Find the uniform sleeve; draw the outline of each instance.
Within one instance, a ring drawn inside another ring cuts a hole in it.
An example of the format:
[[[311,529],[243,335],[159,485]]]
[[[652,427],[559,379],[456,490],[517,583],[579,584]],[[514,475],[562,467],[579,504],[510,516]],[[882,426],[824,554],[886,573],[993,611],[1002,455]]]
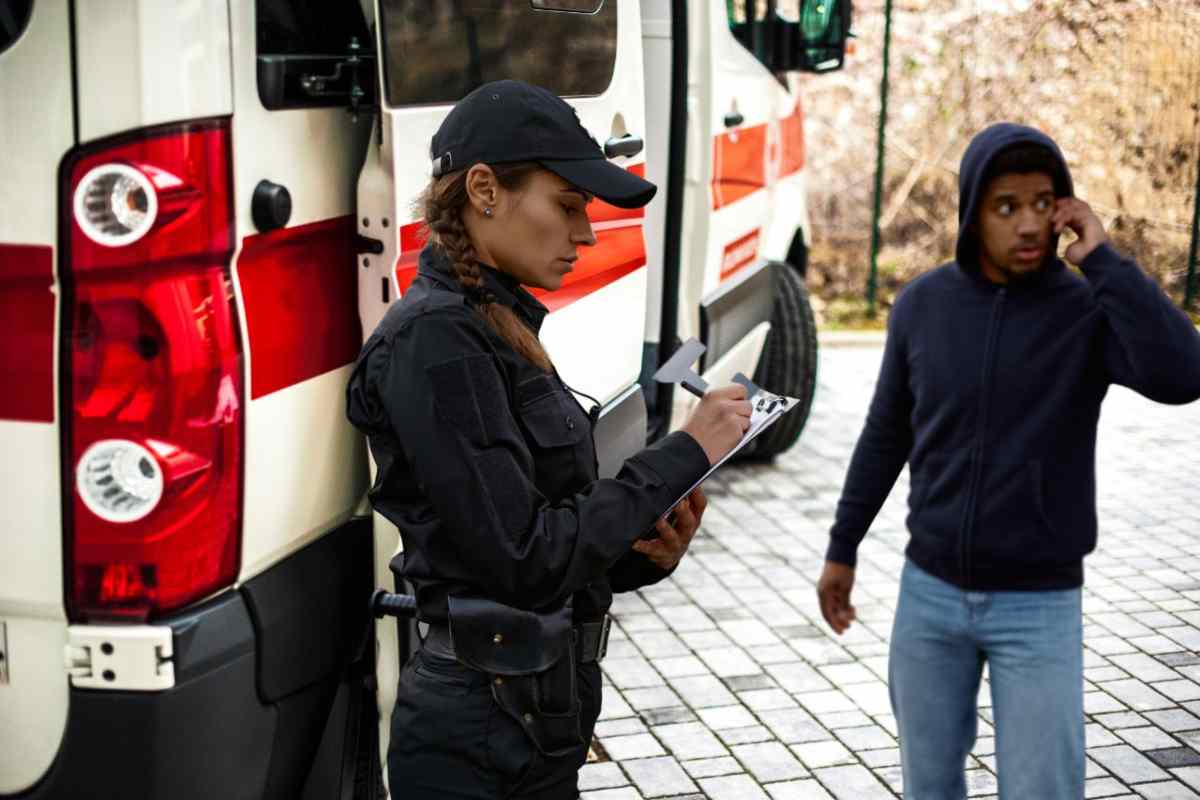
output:
[[[1185,314],[1174,306],[1162,290],[1131,260],[1123,258],[1110,243],[1099,246],[1083,260],[1081,268],[1092,288],[1092,294],[1104,318],[1103,342],[1104,360],[1111,381],[1134,390],[1154,401],[1173,404],[1187,403],[1200,398],[1200,335]]]
[[[911,451],[913,440],[911,417],[914,402],[909,383],[909,372],[904,343],[904,325],[902,321],[907,303],[903,294],[890,317],[882,365],[865,424],[853,453],[832,529],[826,560],[851,566],[855,566],[857,548],[892,489]]]
[[[658,583],[673,573],[675,569],[667,570],[662,569],[644,554],[631,549],[623,555],[608,572],[608,580],[613,593],[628,592]]]
[[[658,515],[706,471],[709,461],[691,436],[678,431],[630,458],[614,478],[594,481],[575,495],[551,503],[534,485],[534,464],[508,396],[500,369],[484,332],[469,310],[454,309],[420,317],[395,335],[373,388],[426,496],[432,504],[458,558],[477,576],[480,587],[498,600],[517,607],[536,609],[555,605],[602,576],[656,520]]]

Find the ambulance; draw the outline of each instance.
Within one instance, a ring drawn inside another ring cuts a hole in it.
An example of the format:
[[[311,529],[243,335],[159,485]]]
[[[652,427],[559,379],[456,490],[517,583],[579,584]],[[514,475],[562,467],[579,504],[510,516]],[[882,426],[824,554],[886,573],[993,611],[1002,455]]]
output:
[[[381,766],[398,671],[412,643],[408,626],[373,620],[367,605],[375,585],[394,586],[387,568],[399,539],[364,503],[372,468],[363,439],[344,420],[344,387],[362,340],[411,281],[424,236],[412,202],[430,178],[429,138],[454,101],[482,82],[508,76],[540,84],[565,97],[614,162],[659,184],[657,199],[643,211],[589,206],[597,238],[560,289],[540,297],[550,310],[541,335],[563,379],[602,407],[595,433],[603,472],[682,421],[690,404],[650,377],[681,342],[695,336],[708,347],[698,369],[713,383],[743,371],[772,390],[801,398],[804,406],[759,445],[760,459],[785,451],[799,435],[815,384],[816,340],[803,277],[810,234],[805,207],[802,75],[840,68],[849,34],[851,0],[462,0],[8,0],[0,8],[0,416],[0,798],[384,798]]]

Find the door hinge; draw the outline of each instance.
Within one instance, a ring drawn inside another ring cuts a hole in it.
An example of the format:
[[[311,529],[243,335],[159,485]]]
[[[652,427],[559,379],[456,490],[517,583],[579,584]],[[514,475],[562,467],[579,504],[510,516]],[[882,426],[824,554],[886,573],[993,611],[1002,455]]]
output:
[[[70,678],[71,685],[79,688],[148,691],[167,689],[175,685],[172,634],[170,627],[146,626],[69,626],[68,631],[68,642],[65,648],[65,666]]]

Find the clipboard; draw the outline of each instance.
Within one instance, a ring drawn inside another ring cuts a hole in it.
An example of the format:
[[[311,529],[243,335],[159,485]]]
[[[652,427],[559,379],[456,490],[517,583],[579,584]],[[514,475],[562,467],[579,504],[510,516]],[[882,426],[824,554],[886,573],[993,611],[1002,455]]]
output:
[[[750,425],[736,445],[728,453],[715,463],[658,517],[658,521],[667,518],[678,504],[730,459],[799,404],[799,400],[770,392],[758,386],[743,374],[738,372],[733,379],[747,388],[747,395],[752,405],[752,411]],[[705,346],[694,338],[684,343],[676,352],[654,375],[656,381],[664,383],[678,383],[694,395],[702,398],[709,385],[691,369],[691,364],[705,352]],[[655,538],[658,534],[653,528],[644,538]]]

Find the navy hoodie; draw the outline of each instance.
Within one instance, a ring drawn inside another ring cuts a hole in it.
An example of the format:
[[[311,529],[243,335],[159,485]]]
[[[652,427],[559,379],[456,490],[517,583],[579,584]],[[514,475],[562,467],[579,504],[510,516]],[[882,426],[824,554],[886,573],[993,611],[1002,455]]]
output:
[[[1006,146],[1032,142],[1049,148],[1062,164],[1059,191],[1071,192],[1070,174],[1056,144],[1032,128],[1004,123],[989,127],[972,140],[960,169],[959,235],[955,261],[923,274],[901,292],[890,317],[882,367],[865,425],[852,458],[827,550],[828,560],[854,566],[857,548],[907,461],[911,470],[907,556],[924,570],[967,590],[1043,590],[1077,587],[1083,583],[1082,559],[1097,543],[1095,445],[1100,406],[1111,383],[1127,386],[1154,401],[1180,405],[1200,398],[1200,333],[1141,269],[1107,243],[1099,246],[1081,264],[1082,277],[1052,256],[1039,272],[1003,287],[987,280],[979,270],[978,244],[970,228],[986,188],[982,183],[989,162]]]

